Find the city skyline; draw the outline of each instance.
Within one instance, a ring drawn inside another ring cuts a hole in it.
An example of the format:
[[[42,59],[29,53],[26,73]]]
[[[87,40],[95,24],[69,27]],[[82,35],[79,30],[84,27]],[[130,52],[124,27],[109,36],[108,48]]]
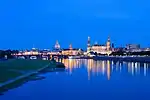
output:
[[[123,100],[150,100],[149,93],[150,95],[150,0],[0,0],[0,100],[43,100],[41,99],[50,100]]]
[[[80,41],[80,42],[79,46],[74,39],[74,42],[73,40],[70,42],[71,41],[67,41],[65,44],[64,41],[60,41],[63,39],[57,39],[53,41],[49,41],[49,42],[44,45],[46,46],[40,46],[40,43],[36,43],[37,41],[34,42],[29,44],[29,45],[24,47],[21,45],[19,46],[21,47],[14,47],[11,45],[12,46],[7,45],[10,47],[5,46],[7,47],[4,46],[4,48],[2,44],[0,47],[0,49],[29,49],[35,47],[35,48],[39,48],[44,49],[53,48],[57,40],[61,46],[61,47],[66,48],[68,48],[70,44],[72,44],[74,48],[81,48],[86,49],[87,43],[86,45],[87,37],[86,40],[85,40],[85,36],[83,40],[84,40],[86,41]],[[105,38],[104,36],[102,40],[98,39],[96,38],[98,37],[92,37],[91,42],[91,44],[96,44],[94,43],[102,44],[106,44],[106,40],[108,37],[109,36],[110,38],[111,39],[111,43],[112,43],[117,47],[124,47],[128,44],[140,44],[140,46],[144,48],[148,47],[148,48],[150,47],[150,43],[148,41],[147,45],[146,42],[145,44],[141,44],[133,41],[134,42],[129,42],[121,44],[122,43],[118,43],[114,42],[117,41],[112,38],[114,37],[110,37],[110,36],[111,35],[107,35]],[[91,36],[88,35],[86,36],[91,38]],[[41,40],[44,41],[48,41],[46,40]],[[18,43],[22,44],[20,42]],[[52,43],[54,44],[49,44]],[[123,37],[122,39],[124,39]],[[146,41],[142,41],[144,42]],[[97,40],[94,40],[95,39]]]
[[[86,41],[83,41],[83,43],[80,43],[84,45],[83,47],[79,47],[79,46],[73,44],[75,42],[68,42],[69,44],[65,44],[65,45],[61,43],[60,43],[58,39],[54,41],[54,44],[50,45],[49,45],[46,47],[45,48],[39,47],[34,44],[32,44],[26,48],[0,48],[5,50],[10,49],[16,49],[21,50],[25,49],[23,50],[27,49],[28,50],[32,48],[43,49],[47,49],[54,50],[52,49],[56,48],[56,44],[59,45],[59,48],[63,49],[67,48],[65,49],[69,48],[70,45],[72,45],[74,49],[75,48],[79,48],[85,50],[87,49],[87,44],[89,37],[90,39],[90,44],[93,45],[97,44],[102,45],[106,45],[107,41],[108,37],[109,38],[111,42],[111,47],[113,43],[113,45],[115,48],[120,48],[120,47],[124,48],[128,45],[130,44],[133,45],[131,44],[135,45],[139,45],[141,49],[142,48],[149,48],[150,46],[143,46],[142,44],[136,43],[130,43],[117,45],[115,42],[113,42],[111,37],[109,36],[111,35],[108,35],[106,40],[102,42],[95,40],[94,40],[90,38],[92,37],[88,36]]]

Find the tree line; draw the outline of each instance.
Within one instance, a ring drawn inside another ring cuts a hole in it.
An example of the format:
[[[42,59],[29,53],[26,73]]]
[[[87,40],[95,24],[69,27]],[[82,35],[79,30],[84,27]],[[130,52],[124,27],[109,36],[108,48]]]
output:
[[[16,54],[20,52],[17,50],[0,50],[0,57],[1,59],[5,57],[7,54],[7,58],[13,58],[13,55],[11,54]]]
[[[122,50],[118,50],[120,51],[113,52],[109,55],[112,56],[139,56],[137,55],[142,56],[146,56],[144,55],[150,56],[150,51],[146,51],[136,52],[127,52]],[[102,54],[95,52],[91,52],[89,53],[97,56],[107,56],[107,54]]]
[[[116,52],[112,52],[111,55],[116,56],[116,55],[121,56],[139,56],[137,55],[142,56],[146,56],[144,55],[150,56],[150,51],[146,51],[136,52],[128,52],[122,51],[118,51]]]

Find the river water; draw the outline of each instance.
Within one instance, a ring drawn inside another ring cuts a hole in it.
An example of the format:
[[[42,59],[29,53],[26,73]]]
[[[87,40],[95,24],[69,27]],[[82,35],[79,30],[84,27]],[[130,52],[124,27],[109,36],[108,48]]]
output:
[[[24,84],[19,87],[12,89],[6,92],[2,95],[0,95],[0,100],[150,100],[150,64],[146,63],[130,62],[123,62],[101,61],[95,61],[91,59],[87,60],[83,59],[76,59],[72,60],[67,59],[62,61],[64,63],[66,67],[65,71],[51,72],[40,75],[45,77],[44,79],[35,81],[30,81]]]

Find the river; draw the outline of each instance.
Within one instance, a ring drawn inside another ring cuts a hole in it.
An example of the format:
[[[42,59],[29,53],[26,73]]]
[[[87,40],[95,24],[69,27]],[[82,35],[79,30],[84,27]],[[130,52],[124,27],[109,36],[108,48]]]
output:
[[[30,81],[16,88],[10,90],[6,92],[5,91],[3,95],[0,95],[0,100],[150,100],[150,64],[146,63],[132,62],[117,62],[115,63],[111,61],[95,61],[91,59],[64,59],[62,62],[64,63],[66,67],[65,71],[51,72],[40,75],[45,77],[44,79],[35,81]]]

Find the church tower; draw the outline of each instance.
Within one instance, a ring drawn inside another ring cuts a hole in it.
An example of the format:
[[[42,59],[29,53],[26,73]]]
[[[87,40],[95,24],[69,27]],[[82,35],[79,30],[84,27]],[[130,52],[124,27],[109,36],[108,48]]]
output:
[[[111,44],[110,37],[108,37],[106,45],[107,51],[110,51],[111,47]]]
[[[72,44],[70,44],[69,47],[70,50],[72,50]]]
[[[55,48],[56,49],[58,49],[56,50],[60,49],[60,45],[58,41],[56,41]]]
[[[90,44],[90,37],[88,37],[87,46],[87,52],[90,52],[91,45]]]
[[[69,46],[69,55],[72,55],[73,53],[73,52],[72,49],[73,51],[72,45],[71,43]]]

